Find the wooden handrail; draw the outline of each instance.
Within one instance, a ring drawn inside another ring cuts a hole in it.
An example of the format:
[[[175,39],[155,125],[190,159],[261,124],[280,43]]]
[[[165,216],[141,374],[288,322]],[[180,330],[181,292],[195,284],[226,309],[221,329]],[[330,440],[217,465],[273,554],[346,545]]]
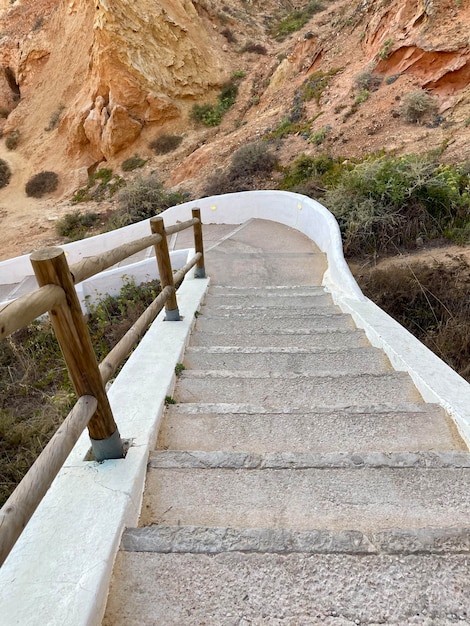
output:
[[[84,320],[80,304],[63,250],[59,248],[49,248],[32,253],[30,259],[39,285],[59,284],[66,293],[66,304],[52,308],[50,317],[52,325],[66,362],[69,373],[77,396],[91,395],[97,399],[98,405],[96,412],[89,423],[88,428],[97,460],[108,458],[120,458],[123,454],[121,441],[99,370],[87,325]]]
[[[133,346],[143,335],[147,327],[155,318],[162,309],[165,303],[175,290],[167,285],[160,293],[144,312],[99,365],[101,376],[104,383],[108,382],[123,361],[130,352]]]
[[[167,236],[180,232],[187,229],[199,223],[199,219],[194,218],[165,228],[165,232]]]
[[[70,266],[70,271],[73,277],[74,284],[77,284],[91,277],[133,255],[159,242],[159,235],[150,235],[150,236],[119,246],[99,255],[87,258]]]
[[[65,302],[65,292],[60,286],[54,285],[46,285],[30,293],[26,294],[7,304],[0,311],[0,339],[4,338],[16,331],[26,326],[55,307],[59,306]]]
[[[87,425],[97,460],[122,457],[122,444],[111,410],[104,386],[163,307],[167,307],[167,319],[179,319],[174,283],[179,283],[190,269],[196,265],[203,270],[202,228],[199,209],[194,209],[192,219],[165,229],[162,218],[151,219],[153,234],[140,240],[125,244],[98,256],[88,258],[69,267],[61,248],[50,248],[33,253],[30,258],[39,285],[38,289],[7,304],[0,310],[0,339],[5,337],[25,326],[48,311],[79,400],[0,511],[0,566],[5,559],[59,471],[83,430]],[[98,367],[74,285],[152,245],[155,245],[162,291]],[[196,255],[174,275],[171,266],[166,235],[179,232],[194,226]],[[177,317],[168,314],[174,313],[176,308]]]
[[[80,398],[34,463],[0,511],[0,566],[4,561],[29,520],[49,488],[96,409],[97,405],[96,398],[89,396],[85,396]]]
[[[177,284],[181,281],[191,268],[195,266],[202,257],[201,253],[197,253],[192,259],[179,270],[175,272],[173,276],[175,284]]]

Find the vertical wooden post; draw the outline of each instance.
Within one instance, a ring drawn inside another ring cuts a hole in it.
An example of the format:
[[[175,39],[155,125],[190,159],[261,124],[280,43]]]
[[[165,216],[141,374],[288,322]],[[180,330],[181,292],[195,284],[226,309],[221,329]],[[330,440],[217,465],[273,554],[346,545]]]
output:
[[[96,411],[88,424],[88,428],[96,460],[101,461],[106,459],[123,457],[122,443],[101,377],[89,334],[64,253],[61,248],[51,247],[33,253],[30,258],[39,286],[50,284],[61,285],[66,295],[65,303],[52,309],[49,313],[54,330],[66,362],[69,373],[78,397],[87,395],[95,397],[98,403]]]
[[[175,292],[173,274],[163,219],[164,218],[158,216],[150,219],[152,233],[161,235],[161,241],[155,245],[155,250],[159,271],[161,287],[162,289],[168,286],[172,287],[174,291],[171,297],[165,302],[166,316],[166,320],[171,321],[180,321],[180,316]]]
[[[192,214],[193,218],[197,218],[199,221],[199,223],[194,225],[194,233],[195,253],[201,253],[201,257],[198,261],[196,266],[195,275],[196,278],[205,278],[204,250],[203,245],[203,238],[200,208],[192,208]]]

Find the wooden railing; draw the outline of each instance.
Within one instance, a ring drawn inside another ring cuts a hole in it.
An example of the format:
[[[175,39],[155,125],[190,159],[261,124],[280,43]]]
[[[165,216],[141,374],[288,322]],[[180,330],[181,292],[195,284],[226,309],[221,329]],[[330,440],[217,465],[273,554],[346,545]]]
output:
[[[123,445],[106,393],[105,385],[164,306],[167,320],[176,321],[180,320],[175,287],[192,267],[196,266],[195,277],[205,277],[202,229],[199,209],[192,209],[193,219],[165,229],[162,217],[155,217],[150,220],[152,235],[117,247],[98,256],[88,258],[69,267],[62,249],[57,247],[47,248],[34,253],[30,257],[39,287],[36,291],[25,295],[6,305],[0,311],[0,340],[8,336],[48,312],[65,360],[78,400],[74,407],[0,511],[0,567],[7,556],[68,456],[84,429],[88,427],[94,458],[99,461],[124,457]],[[97,363],[90,336],[75,288],[76,284],[97,274],[136,253],[153,245],[155,249],[162,291],[101,363]],[[167,235],[176,233],[193,226],[196,255],[182,268],[173,275],[167,241]]]

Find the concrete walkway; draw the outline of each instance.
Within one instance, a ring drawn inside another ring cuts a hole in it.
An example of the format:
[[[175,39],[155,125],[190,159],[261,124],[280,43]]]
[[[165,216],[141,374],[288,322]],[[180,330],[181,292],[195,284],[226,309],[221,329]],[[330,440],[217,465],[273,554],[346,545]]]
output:
[[[156,450],[151,454],[139,529],[126,529],[117,558],[104,622],[105,626],[191,625],[428,624],[470,623],[470,457],[452,422],[438,406],[424,403],[407,374],[394,371],[384,353],[370,346],[364,334],[336,307],[320,285],[327,261],[308,239],[296,231],[276,223],[253,220],[206,253],[206,268],[212,280],[204,307],[200,311],[174,395],[178,404],[168,405]]]

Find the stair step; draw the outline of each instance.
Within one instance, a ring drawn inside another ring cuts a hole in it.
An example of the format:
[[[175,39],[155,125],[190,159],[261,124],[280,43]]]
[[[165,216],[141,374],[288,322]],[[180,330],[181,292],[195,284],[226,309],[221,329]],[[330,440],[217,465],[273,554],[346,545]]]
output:
[[[214,346],[212,347],[190,347],[186,349],[184,360],[185,368],[202,370],[206,369],[213,370],[222,369],[237,370],[297,371],[306,374],[325,370],[357,373],[362,372],[377,373],[391,370],[391,366],[383,351],[371,347],[346,350],[341,349],[325,351],[313,351],[302,348],[284,348],[236,347]]]
[[[284,347],[325,348],[337,349],[341,347],[350,348],[370,345],[364,332],[358,329],[328,330],[324,329],[310,330],[283,329],[273,332],[260,331],[256,333],[242,333],[232,330],[229,334],[225,329],[215,333],[213,328],[212,331],[192,333],[190,340],[190,346],[239,346]]]
[[[235,310],[248,310],[262,308],[270,310],[273,309],[282,309],[285,307],[302,309],[310,307],[325,308],[329,307],[334,308],[335,306],[330,295],[325,293],[308,295],[272,295],[266,294],[240,295],[218,295],[210,294],[206,296],[204,306],[216,311],[220,309]]]
[[[206,527],[190,526],[150,526],[146,527],[126,529],[122,538],[121,549],[128,552],[178,553],[205,554],[218,554],[226,552],[237,552],[267,554],[271,553],[284,554],[300,553],[315,554],[363,554],[470,553],[470,527],[428,528],[395,529],[369,534],[352,530],[335,531],[314,529],[301,531],[286,529]]]
[[[242,626],[267,624],[343,626],[358,624],[438,624],[442,626],[468,623],[470,614],[470,578],[468,574],[469,554],[354,555],[350,554],[263,554],[225,553],[212,556],[201,554],[163,554],[120,552],[117,559],[106,614],[102,626],[140,626],[144,624],[164,624],[168,626],[180,626],[184,624]]]
[[[421,399],[408,374],[397,372],[381,374],[338,375],[326,372],[322,376],[305,375],[300,373],[286,372],[216,371],[185,370],[179,378],[175,390],[175,397],[178,402],[237,402],[248,399],[251,403],[262,404],[266,407],[313,408],[320,405],[335,406],[368,405],[381,402],[385,398],[392,398],[397,402],[415,402]]]
[[[434,457],[421,453],[341,455],[262,455],[258,456],[224,452],[212,453],[213,467],[207,452],[205,458],[193,453],[167,453],[168,462],[175,461],[174,467],[162,467],[165,453],[160,451],[151,455],[140,525],[147,526],[152,524],[250,528],[289,528],[293,530],[356,530],[367,533],[389,530],[393,528],[467,527],[470,519],[470,493],[467,486],[470,476],[468,453],[456,452]],[[189,466],[182,467],[184,458]],[[452,465],[452,454],[456,460]]]
[[[287,296],[320,296],[328,294],[324,287],[320,286],[299,285],[297,286],[275,286],[251,287],[239,287],[223,286],[211,284],[208,289],[208,294],[216,296],[266,296],[280,297]]]
[[[314,330],[345,330],[354,328],[353,322],[350,316],[337,313],[319,314],[318,310],[314,312],[310,311],[299,313],[276,315],[233,314],[221,315],[201,315],[197,317],[195,330],[216,333],[235,333],[257,334],[263,332],[276,333],[283,329],[306,332]]]
[[[321,411],[272,413],[262,407],[248,405],[195,403],[168,405],[160,430],[158,448],[190,450],[232,450],[254,452],[333,452],[339,450],[358,450],[362,452],[384,449],[392,451],[449,449],[460,448],[464,445],[458,434],[454,423],[438,405],[423,404],[379,405],[359,408],[327,409]]]

